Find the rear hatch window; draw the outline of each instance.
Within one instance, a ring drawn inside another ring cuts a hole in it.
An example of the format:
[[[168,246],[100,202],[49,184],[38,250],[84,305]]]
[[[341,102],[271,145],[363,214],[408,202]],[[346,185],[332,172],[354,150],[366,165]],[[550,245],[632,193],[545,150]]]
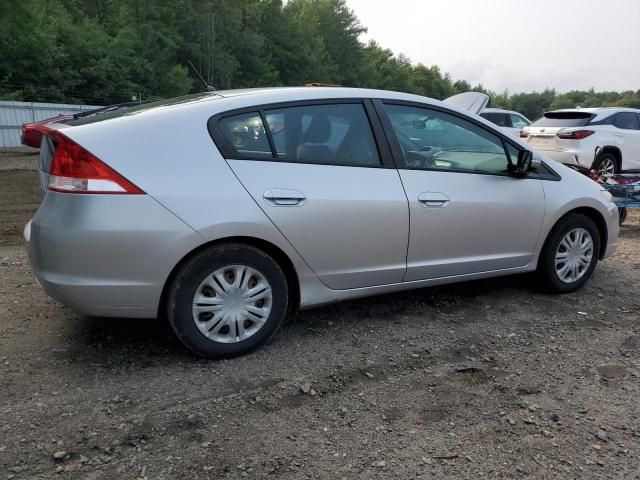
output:
[[[164,107],[197,101],[206,98],[223,98],[212,92],[201,92],[174,98],[160,100],[149,102],[145,102],[138,104],[127,105],[123,104],[104,108],[102,112],[96,112],[92,115],[78,117],[65,123],[74,126],[90,124],[127,115],[132,115],[147,110],[160,107]]]
[[[572,111],[568,112],[548,112],[542,117],[532,123],[530,127],[561,127],[561,128],[585,126],[594,116],[593,114],[586,112],[575,112]]]

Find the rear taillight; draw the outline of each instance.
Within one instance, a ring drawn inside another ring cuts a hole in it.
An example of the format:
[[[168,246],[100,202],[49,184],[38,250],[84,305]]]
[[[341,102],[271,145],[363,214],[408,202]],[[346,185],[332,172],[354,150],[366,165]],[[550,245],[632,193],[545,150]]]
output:
[[[580,140],[585,138],[595,133],[594,131],[590,130],[575,130],[577,131],[565,132],[557,132],[557,136],[562,139],[575,140]]]
[[[529,134],[526,131],[522,130],[519,133],[519,137],[522,138],[528,138]]]
[[[54,141],[56,146],[49,173],[48,189],[53,191],[66,193],[109,194],[145,194],[142,190],[107,165],[90,152],[59,131],[44,127],[38,128]]]

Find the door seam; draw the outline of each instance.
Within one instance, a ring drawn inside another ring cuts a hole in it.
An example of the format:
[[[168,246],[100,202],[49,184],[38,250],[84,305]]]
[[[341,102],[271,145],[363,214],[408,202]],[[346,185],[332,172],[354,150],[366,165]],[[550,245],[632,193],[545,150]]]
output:
[[[245,186],[229,163],[229,160],[223,157],[224,162],[225,162],[233,175],[245,191],[249,197],[256,205],[267,219],[269,221],[296,253],[302,261],[323,285],[330,290],[334,290],[326,284],[309,264],[306,260],[292,243],[276,224]]]

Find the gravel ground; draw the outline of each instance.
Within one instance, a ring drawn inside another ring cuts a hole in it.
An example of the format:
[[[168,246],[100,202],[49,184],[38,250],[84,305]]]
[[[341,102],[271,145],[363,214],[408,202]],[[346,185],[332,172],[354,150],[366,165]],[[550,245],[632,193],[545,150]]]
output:
[[[345,303],[302,313],[268,346],[251,355],[228,361],[208,362],[189,355],[162,321],[84,318],[47,298],[33,279],[20,237],[22,227],[38,205],[37,172],[6,170],[0,174],[0,478],[142,479],[265,478],[303,479],[532,478],[640,478],[640,297],[640,216],[634,212],[622,230],[618,254],[600,265],[588,286],[573,295],[554,296],[538,293],[527,276],[513,277],[421,290]]]

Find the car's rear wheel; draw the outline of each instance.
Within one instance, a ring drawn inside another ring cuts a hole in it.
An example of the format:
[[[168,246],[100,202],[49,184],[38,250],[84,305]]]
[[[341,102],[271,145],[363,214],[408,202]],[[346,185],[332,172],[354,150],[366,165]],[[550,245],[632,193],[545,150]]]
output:
[[[542,250],[538,266],[538,272],[544,287],[552,291],[560,293],[566,293],[574,291],[583,286],[590,278],[597,264],[600,250],[600,238],[598,229],[591,218],[581,214],[570,214],[559,221],[552,230]]]
[[[619,167],[617,158],[613,154],[609,153],[601,153],[596,159],[594,163],[593,168],[602,176],[609,176],[615,174],[619,172]]]
[[[180,340],[196,354],[213,359],[229,357],[245,354],[270,340],[282,324],[287,312],[288,298],[287,282],[284,273],[272,258],[260,250],[250,246],[238,244],[226,244],[212,247],[200,252],[186,262],[177,273],[168,294],[167,313],[171,325]]]

